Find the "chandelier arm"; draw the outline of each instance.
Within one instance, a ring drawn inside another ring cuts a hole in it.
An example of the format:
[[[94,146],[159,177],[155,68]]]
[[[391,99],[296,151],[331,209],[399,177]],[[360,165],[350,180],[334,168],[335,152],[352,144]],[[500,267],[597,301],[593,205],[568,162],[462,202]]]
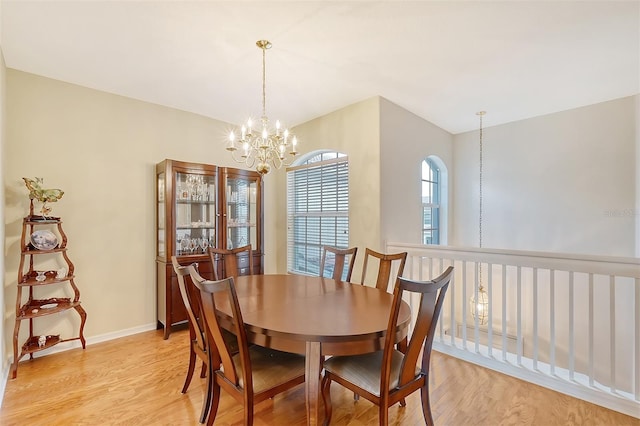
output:
[[[281,164],[281,166],[283,166],[287,167],[291,165],[291,161],[288,161],[287,156],[286,156],[282,158],[279,158],[279,160]]]
[[[244,163],[248,166],[246,167],[252,168],[255,164],[256,160],[254,155],[252,153],[245,158]]]
[[[272,158],[272,162],[273,166],[277,169],[280,169],[284,164],[282,160],[279,156],[275,156]]]
[[[238,157],[235,151],[231,151],[232,158],[235,162],[240,163],[244,163],[245,161],[242,157]]]
[[[252,152],[247,156],[238,156],[235,151],[231,151],[231,155],[233,160],[238,163],[242,164],[246,164],[247,166],[251,168],[255,164],[255,160],[254,156]]]

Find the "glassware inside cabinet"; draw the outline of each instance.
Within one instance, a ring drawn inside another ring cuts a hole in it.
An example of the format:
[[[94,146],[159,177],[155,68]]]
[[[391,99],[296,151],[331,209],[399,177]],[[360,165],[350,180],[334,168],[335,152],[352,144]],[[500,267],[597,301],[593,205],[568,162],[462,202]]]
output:
[[[165,257],[165,252],[166,230],[164,226],[165,220],[165,187],[164,172],[157,175],[157,228],[158,235],[157,236],[157,256]]]
[[[216,206],[216,187],[215,176],[183,173],[176,173],[175,209],[176,231],[175,247],[176,255],[193,255],[207,253],[208,246],[215,246]]]
[[[227,182],[226,193],[227,205],[227,249],[235,248],[251,244],[254,250],[257,246],[257,182],[252,180],[228,177]]]

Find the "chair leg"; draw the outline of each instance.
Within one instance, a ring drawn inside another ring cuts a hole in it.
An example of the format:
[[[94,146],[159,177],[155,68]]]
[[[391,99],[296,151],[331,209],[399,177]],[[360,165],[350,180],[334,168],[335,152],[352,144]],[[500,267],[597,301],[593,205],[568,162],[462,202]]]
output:
[[[397,347],[398,351],[399,351],[406,354],[406,353],[408,346],[408,339],[406,336],[404,339],[399,342],[398,341]],[[406,401],[403,397],[400,401],[400,405],[401,407],[405,407],[406,405]]]
[[[209,370],[208,378],[208,382],[212,382],[210,386],[211,390],[210,407],[206,422],[207,426],[212,426],[215,420],[219,406],[220,395],[222,390]]]
[[[425,422],[427,426],[434,426],[434,423],[431,412],[430,401],[428,387],[428,377],[427,377],[424,385],[421,389],[421,395],[423,414]]]
[[[212,374],[208,374],[207,377],[206,387],[206,391],[202,406],[200,418],[200,423],[205,423],[207,416],[212,409],[211,408],[212,404],[214,403],[213,399],[214,395],[213,394],[214,390],[213,389],[214,383],[212,383],[212,379],[214,379]],[[220,394],[218,390],[218,399]],[[217,401],[214,402],[217,404]]]
[[[358,394],[354,392],[354,396],[353,397],[354,401],[358,401],[359,400],[359,396]]]
[[[192,379],[193,374],[194,372],[196,360],[196,354],[192,349],[190,346],[190,350],[189,361],[188,370],[183,387],[181,392],[186,393]]]
[[[388,408],[387,404],[380,401],[379,410],[379,422],[380,426],[388,426]]]
[[[245,414],[244,425],[247,426],[252,426],[253,424],[253,406],[249,407],[245,407]]]
[[[325,408],[325,419],[323,425],[328,426],[330,422],[332,414],[332,408],[330,392],[331,380],[326,373],[322,379],[321,385],[321,389],[323,401]]]
[[[203,361],[200,376],[200,378],[202,378],[206,377],[207,368],[207,364],[204,362]]]
[[[254,407],[253,400],[251,397],[250,399],[246,404],[244,408],[244,425],[247,426],[251,426],[253,425],[253,421]]]

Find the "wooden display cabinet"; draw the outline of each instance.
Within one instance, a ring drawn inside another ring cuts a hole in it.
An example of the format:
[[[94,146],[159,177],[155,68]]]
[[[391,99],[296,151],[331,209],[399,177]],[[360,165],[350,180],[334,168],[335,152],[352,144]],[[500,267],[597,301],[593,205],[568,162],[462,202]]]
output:
[[[254,273],[262,273],[263,240],[262,181],[258,173],[245,170],[171,160],[167,159],[156,165],[156,220],[157,306],[158,328],[164,328],[164,338],[169,338],[171,327],[187,321],[187,314],[184,307],[171,261],[171,256],[176,256],[181,266],[196,263],[202,276],[213,280],[212,264],[207,253],[208,247],[232,248],[252,244],[254,260]]]

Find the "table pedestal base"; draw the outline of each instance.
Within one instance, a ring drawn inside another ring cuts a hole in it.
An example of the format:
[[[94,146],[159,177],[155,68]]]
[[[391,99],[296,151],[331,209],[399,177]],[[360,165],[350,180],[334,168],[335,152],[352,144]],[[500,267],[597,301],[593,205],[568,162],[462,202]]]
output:
[[[306,401],[307,425],[312,426],[318,425],[319,409],[320,388],[321,354],[321,342],[306,342],[305,377],[305,391]]]

